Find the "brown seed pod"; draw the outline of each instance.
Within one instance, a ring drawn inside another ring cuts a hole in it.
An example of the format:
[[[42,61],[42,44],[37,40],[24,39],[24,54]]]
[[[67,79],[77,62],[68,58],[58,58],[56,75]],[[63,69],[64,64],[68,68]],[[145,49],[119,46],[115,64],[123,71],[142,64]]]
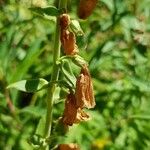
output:
[[[91,78],[87,65],[84,65],[78,78],[77,77],[76,86],[75,94],[76,98],[76,103],[77,107],[82,108],[84,107],[89,108],[93,108],[95,105],[95,100],[93,90],[93,85],[91,79]]]
[[[62,30],[61,33],[61,37],[60,37],[63,49],[64,49],[64,53],[67,55],[74,55],[78,53],[78,49],[76,43],[76,38],[73,32],[69,32],[68,30]]]
[[[67,14],[64,14],[60,15],[60,22],[61,30],[67,29],[70,23],[70,16]]]
[[[96,6],[97,2],[97,0],[80,0],[80,2],[78,8],[78,17],[81,19],[85,19],[91,15],[93,11]]]

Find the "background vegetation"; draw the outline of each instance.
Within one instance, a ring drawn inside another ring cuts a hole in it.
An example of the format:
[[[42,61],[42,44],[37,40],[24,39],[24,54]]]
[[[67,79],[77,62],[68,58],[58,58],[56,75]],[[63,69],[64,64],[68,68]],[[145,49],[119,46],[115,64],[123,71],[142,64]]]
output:
[[[69,132],[62,140],[67,143],[72,142],[78,143],[82,150],[100,150],[104,149],[109,150],[146,150],[150,149],[150,62],[150,0],[100,0],[93,14],[85,21],[79,20],[84,32],[84,36],[79,36],[77,39],[81,55],[88,61],[93,80],[96,100],[97,104],[95,109],[89,111],[92,118],[91,121],[72,126]],[[55,18],[46,16],[42,17],[32,13],[28,8],[32,5],[43,6],[54,3],[54,1],[26,0],[0,0],[0,150],[33,150],[32,146],[28,143],[29,139],[35,132],[40,119],[45,113],[46,102],[45,100],[46,94],[45,90],[35,93],[23,93],[13,89],[9,90],[6,88],[9,84],[23,79],[36,78],[43,78],[49,81],[52,65],[52,59],[55,22]],[[69,12],[72,18],[77,18],[76,9],[79,1],[70,1]],[[56,103],[54,110],[54,121],[63,113],[63,103]],[[56,93],[56,99],[59,99],[59,95]]]

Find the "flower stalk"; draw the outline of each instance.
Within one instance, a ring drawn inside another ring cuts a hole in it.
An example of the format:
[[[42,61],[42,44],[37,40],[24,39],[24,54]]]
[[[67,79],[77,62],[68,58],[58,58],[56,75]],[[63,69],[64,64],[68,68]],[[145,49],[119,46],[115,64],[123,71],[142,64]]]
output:
[[[53,60],[53,69],[50,81],[51,82],[53,83],[49,86],[47,93],[48,93],[47,98],[47,108],[46,121],[44,133],[44,138],[49,138],[51,134],[52,119],[53,109],[54,98],[54,94],[56,87],[56,82],[52,82],[58,80],[59,72],[59,68],[57,64],[57,61],[60,57],[60,32],[59,19],[59,15],[56,20],[56,24],[55,37],[54,45]],[[59,9],[64,8],[66,9],[67,4],[67,0],[59,0]],[[46,150],[49,149],[49,146],[47,146],[43,148]]]

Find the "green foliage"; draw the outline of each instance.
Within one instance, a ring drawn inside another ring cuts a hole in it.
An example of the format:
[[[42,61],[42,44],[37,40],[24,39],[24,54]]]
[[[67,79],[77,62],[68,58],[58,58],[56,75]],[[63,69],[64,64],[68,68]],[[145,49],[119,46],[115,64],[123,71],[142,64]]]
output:
[[[57,16],[61,13],[59,11],[56,7],[50,6],[48,7],[43,7],[45,8],[37,7],[32,7],[29,9],[33,11],[34,12],[35,12],[40,15],[44,15],[45,14],[51,16]]]
[[[22,80],[15,83],[10,84],[7,88],[9,89],[10,88],[14,88],[21,91],[26,92],[30,92],[28,93],[32,92],[36,92],[45,88],[48,86],[48,82],[44,79],[40,78],[41,79],[36,79],[30,80],[32,79],[28,80]]]
[[[54,143],[62,143],[77,142],[80,146],[82,150],[99,150],[103,149],[110,150],[135,150],[139,149],[146,150],[150,149],[150,93],[150,47],[149,43],[150,39],[150,0],[144,0],[139,1],[131,0],[121,1],[119,0],[100,0],[92,15],[85,21],[79,20],[73,21],[71,25],[71,30],[77,34],[83,34],[83,36],[78,36],[77,41],[81,54],[89,63],[90,70],[94,85],[95,95],[97,105],[95,109],[88,111],[91,117],[91,121],[72,126],[66,136],[56,137],[56,129],[53,127]],[[36,13],[53,16],[48,19],[44,17],[36,15],[31,11],[21,2],[15,2],[14,0],[6,1],[2,0],[0,3],[0,92],[0,150],[7,150],[16,149],[21,150],[31,150],[34,148],[29,144],[32,138],[43,142],[43,138],[40,135],[43,129],[44,119],[46,104],[45,100],[46,96],[46,91],[42,90],[37,93],[30,93],[18,92],[14,89],[6,89],[11,83],[18,82],[10,86],[24,91],[33,92],[43,89],[50,78],[52,69],[52,59],[54,36],[55,19],[53,17],[58,15],[59,11],[55,7],[37,8],[37,6],[31,6]],[[74,68],[73,73],[76,76],[77,69],[67,59],[61,67],[63,78],[59,81],[63,88],[56,90],[55,96],[56,102],[54,106],[54,127],[59,118],[62,114],[64,105],[63,101],[67,92],[64,84],[65,78],[70,79],[69,86],[74,86],[74,79],[69,78],[71,73],[68,68]],[[70,1],[69,12],[73,20],[77,18],[76,9],[78,1]],[[74,63],[80,62],[79,66],[85,61],[79,57],[73,59]],[[47,80],[39,80],[40,76]],[[24,80],[29,78],[38,80]],[[55,1],[50,1],[47,3],[51,4]],[[79,23],[81,24],[81,29]]]

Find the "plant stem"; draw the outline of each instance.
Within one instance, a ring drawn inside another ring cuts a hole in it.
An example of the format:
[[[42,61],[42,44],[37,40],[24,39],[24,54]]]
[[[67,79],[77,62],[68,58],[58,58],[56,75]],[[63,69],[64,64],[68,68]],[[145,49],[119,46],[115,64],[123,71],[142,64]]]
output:
[[[59,22],[59,18],[58,16],[56,22],[55,39],[54,44],[53,61],[53,69],[51,77],[51,80],[50,80],[52,83],[49,87],[47,93],[48,91],[47,100],[47,108],[46,121],[44,133],[44,138],[46,138],[50,137],[51,133],[52,120],[52,116],[53,112],[52,114],[54,99],[54,94],[56,87],[56,82],[52,82],[53,81],[57,81],[59,76],[59,68],[57,64],[56,65],[56,61],[60,58],[60,29]],[[59,9],[62,8],[66,8],[67,2],[67,0],[59,0]],[[49,149],[49,146],[43,148],[46,150]]]
[[[56,83],[55,82],[51,82],[53,83],[49,86],[48,90],[47,101],[47,109],[46,122],[45,126],[44,137],[49,137],[51,133],[52,116],[52,111],[54,98],[54,94],[56,86]],[[51,81],[55,81],[58,80],[59,70],[58,66],[56,64],[57,59],[60,57],[60,43],[59,39],[60,31],[58,22],[58,18],[57,17],[56,33],[55,38],[54,49],[53,64],[53,69],[52,73],[50,82]]]

